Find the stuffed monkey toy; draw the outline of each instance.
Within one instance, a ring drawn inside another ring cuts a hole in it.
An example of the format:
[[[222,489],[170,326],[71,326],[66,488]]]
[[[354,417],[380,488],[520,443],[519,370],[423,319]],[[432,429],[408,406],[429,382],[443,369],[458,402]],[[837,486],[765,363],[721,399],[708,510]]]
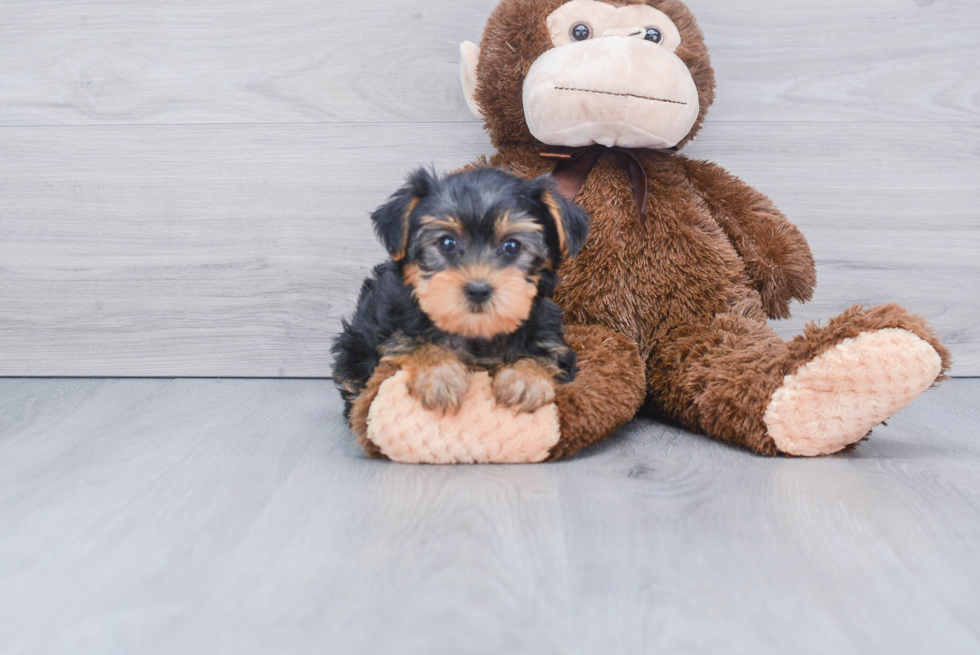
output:
[[[766,318],[788,318],[791,300],[809,301],[816,281],[814,261],[804,238],[768,198],[718,166],[675,154],[697,135],[714,96],[714,76],[703,37],[690,10],[679,0],[503,0],[491,14],[481,44],[463,43],[461,77],[469,108],[483,120],[497,153],[474,165],[492,164],[526,179],[552,173],[563,196],[573,199],[591,215],[591,232],[582,252],[562,265],[554,299],[565,311],[566,339],[579,358],[575,381],[557,386],[555,404],[523,416],[494,405],[490,395],[474,392],[462,420],[429,414],[398,384],[395,367],[381,365],[355,404],[350,421],[369,453],[412,462],[528,462],[565,457],[611,434],[645,406],[686,428],[767,455],[817,456],[835,453],[865,438],[873,427],[902,408],[945,375],[951,356],[923,320],[897,305],[856,306],[786,343],[768,326]]]

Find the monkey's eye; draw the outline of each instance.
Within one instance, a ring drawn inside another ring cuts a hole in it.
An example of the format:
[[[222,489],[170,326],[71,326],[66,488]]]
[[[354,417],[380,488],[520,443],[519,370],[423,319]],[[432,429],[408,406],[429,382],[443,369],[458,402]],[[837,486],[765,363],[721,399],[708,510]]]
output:
[[[654,27],[647,27],[644,38],[649,41],[656,43],[661,43],[663,39],[662,34],[660,30]]]
[[[443,236],[438,242],[439,251],[446,255],[450,255],[456,252],[457,248],[457,240],[449,236]]]
[[[573,25],[570,30],[569,34],[573,41],[583,41],[589,39],[592,34],[592,29],[588,24],[579,22]]]
[[[502,243],[501,250],[505,257],[513,259],[517,257],[521,250],[521,243],[514,239],[510,239]]]

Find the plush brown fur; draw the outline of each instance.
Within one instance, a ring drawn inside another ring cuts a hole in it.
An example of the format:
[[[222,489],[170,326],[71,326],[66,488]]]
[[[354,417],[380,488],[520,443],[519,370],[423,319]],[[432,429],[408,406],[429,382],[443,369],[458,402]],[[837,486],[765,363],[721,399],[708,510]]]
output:
[[[573,382],[559,386],[555,391],[561,426],[561,439],[551,451],[551,460],[568,456],[606,437],[633,418],[646,396],[644,365],[633,342],[621,334],[598,325],[571,325],[567,327],[566,340],[578,355],[579,372]]]
[[[864,332],[893,328],[900,328],[913,333],[926,342],[939,354],[942,364],[942,373],[936,382],[949,378],[945,375],[952,363],[951,354],[928,325],[923,318],[912,314],[897,304],[888,304],[867,308],[857,304],[829,321],[824,327],[812,322],[807,325],[803,334],[799,335],[787,344],[792,359],[795,364],[787,373],[793,373],[800,364],[812,360],[844,340],[853,338]]]
[[[804,238],[768,198],[714,164],[650,151],[635,151],[648,177],[649,209],[646,223],[637,222],[631,179],[612,153],[603,154],[574,199],[592,214],[592,230],[585,248],[560,269],[562,280],[554,299],[567,311],[568,341],[580,359],[577,380],[556,390],[563,438],[552,451],[552,458],[567,456],[609,434],[633,416],[645,400],[686,427],[769,455],[779,452],[762,422],[766,407],[785,376],[826,350],[864,331],[897,326],[915,333],[938,350],[946,371],[950,356],[922,320],[893,305],[868,309],[853,308],[821,327],[809,326],[804,334],[785,344],[766,323],[766,318],[787,318],[791,301],[810,300],[816,280],[814,261]],[[503,0],[491,15],[482,41],[475,96],[497,153],[489,161],[525,178],[553,171],[556,162],[539,156],[546,147],[530,135],[523,117],[522,82],[531,64],[552,45],[544,21],[564,0]],[[676,54],[689,66],[699,91],[700,115],[681,147],[696,135],[714,96],[714,77],[703,38],[690,11],[679,0],[650,0],[646,3],[668,14],[680,30],[684,42]]]

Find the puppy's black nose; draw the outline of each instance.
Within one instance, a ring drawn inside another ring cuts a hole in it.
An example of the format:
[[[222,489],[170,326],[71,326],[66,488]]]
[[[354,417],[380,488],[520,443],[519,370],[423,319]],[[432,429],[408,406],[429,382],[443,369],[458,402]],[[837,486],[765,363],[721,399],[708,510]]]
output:
[[[466,285],[464,292],[467,299],[474,303],[480,304],[488,300],[492,293],[493,289],[488,283],[481,281],[476,281]]]

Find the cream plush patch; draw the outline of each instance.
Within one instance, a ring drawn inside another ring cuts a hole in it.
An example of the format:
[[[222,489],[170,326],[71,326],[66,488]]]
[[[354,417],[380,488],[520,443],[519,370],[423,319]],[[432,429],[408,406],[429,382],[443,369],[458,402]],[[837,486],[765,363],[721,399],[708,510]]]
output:
[[[524,118],[530,132],[535,138],[548,145],[579,147],[595,144],[628,148],[669,148],[678,144],[690,131],[699,116],[699,93],[688,66],[675,54],[682,41],[679,30],[666,14],[645,4],[618,6],[594,0],[572,0],[559,6],[546,20],[555,47],[540,55],[532,64],[525,77],[523,88]]]
[[[777,447],[784,453],[801,456],[816,456],[834,453],[861,439],[875,426],[909,404],[935,381],[941,370],[941,357],[928,343],[906,329],[890,328],[861,334],[846,340],[802,366],[792,375],[786,376],[783,385],[775,392],[764,416],[764,422]]]
[[[367,438],[378,446],[383,454],[396,462],[442,464],[469,463],[531,463],[543,461],[559,439],[560,432],[557,407],[552,402],[533,413],[518,413],[496,404],[493,397],[491,377],[483,371],[472,374],[469,389],[458,414],[444,416],[437,412],[424,409],[409,393],[407,388],[408,372],[400,371],[383,382],[369,410]]]

